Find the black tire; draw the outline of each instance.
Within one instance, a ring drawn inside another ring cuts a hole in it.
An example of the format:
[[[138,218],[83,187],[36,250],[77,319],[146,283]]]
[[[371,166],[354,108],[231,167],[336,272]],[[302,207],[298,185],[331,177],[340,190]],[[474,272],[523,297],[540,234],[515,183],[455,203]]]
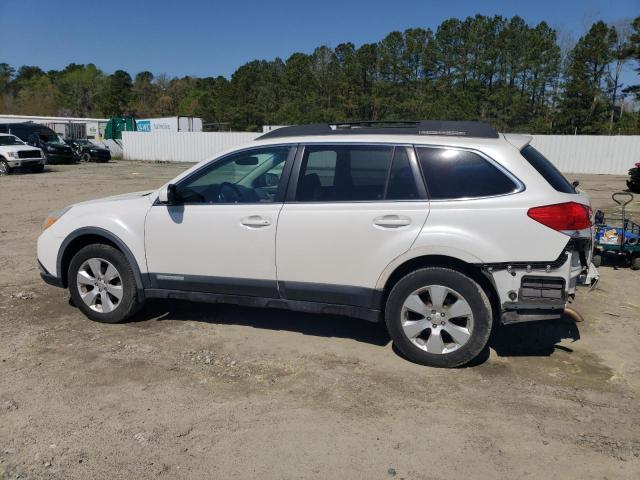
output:
[[[597,268],[601,266],[602,262],[602,256],[599,254],[594,254],[592,258],[592,262],[595,267]]]
[[[490,302],[486,294],[475,281],[458,271],[452,269],[437,267],[430,267],[417,270],[407,275],[397,282],[389,294],[385,309],[385,320],[390,335],[396,347],[405,357],[414,362],[429,366],[450,368],[460,366],[468,363],[480,354],[486,346],[490,336],[493,322]],[[415,345],[406,335],[402,326],[402,308],[406,298],[418,289],[431,285],[440,285],[456,291],[467,301],[473,315],[473,327],[471,334],[466,343],[450,353],[437,354],[428,352]]]
[[[90,162],[91,160],[91,156],[87,151],[80,156],[80,160],[84,162]]]
[[[68,269],[68,286],[73,303],[90,319],[102,323],[120,323],[134,315],[141,307],[138,296],[134,274],[131,266],[122,253],[112,246],[101,244],[92,244],[81,249],[73,256]],[[81,296],[76,280],[79,271],[84,262],[92,258],[103,259],[115,266],[120,276],[122,288],[122,297],[116,308],[108,313],[102,313],[95,310],[85,303]]]
[[[626,181],[629,190],[634,193],[640,193],[640,183],[633,182],[629,180]]]
[[[44,170],[44,165],[38,165],[33,167],[32,166],[31,171],[34,173],[42,173]]]
[[[640,270],[640,256],[636,255],[631,260],[630,268],[633,270]]]
[[[11,173],[11,169],[6,161],[0,159],[0,176],[3,176],[8,175]]]

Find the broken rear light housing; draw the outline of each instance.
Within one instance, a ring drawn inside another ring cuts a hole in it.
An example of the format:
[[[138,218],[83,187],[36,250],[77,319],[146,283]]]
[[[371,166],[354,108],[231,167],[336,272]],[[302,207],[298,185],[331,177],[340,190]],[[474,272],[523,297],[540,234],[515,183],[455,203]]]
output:
[[[589,206],[574,202],[561,203],[543,206],[530,208],[527,213],[530,218],[552,229],[559,231],[574,231],[583,230],[591,227],[592,223],[591,218],[591,209]]]

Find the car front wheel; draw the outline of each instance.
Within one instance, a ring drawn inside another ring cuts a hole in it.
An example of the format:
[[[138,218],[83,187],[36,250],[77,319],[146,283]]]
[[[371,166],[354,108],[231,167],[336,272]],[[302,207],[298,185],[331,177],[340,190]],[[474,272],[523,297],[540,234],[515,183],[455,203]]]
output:
[[[473,280],[459,271],[438,267],[417,270],[405,276],[394,286],[389,295],[385,310],[386,324],[395,346],[410,360],[421,364],[438,367],[456,367],[471,362],[486,346],[491,332],[492,322],[492,311],[488,297],[479,285]]]
[[[131,265],[120,251],[111,246],[102,244],[93,244],[80,249],[71,260],[68,271],[68,281],[70,293],[74,304],[88,317],[92,320],[105,323],[119,323],[131,317],[140,307],[134,275]]]
[[[12,171],[11,170],[7,162],[3,160],[0,160],[0,176],[1,176],[10,175],[8,174]]]

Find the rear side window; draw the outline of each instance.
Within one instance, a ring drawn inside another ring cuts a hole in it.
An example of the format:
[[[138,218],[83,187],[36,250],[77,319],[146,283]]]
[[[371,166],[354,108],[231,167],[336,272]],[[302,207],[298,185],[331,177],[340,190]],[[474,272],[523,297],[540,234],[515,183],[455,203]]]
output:
[[[384,199],[385,189],[388,173],[392,159],[393,148],[389,146],[320,145],[312,145],[305,148],[296,194],[296,201],[332,202],[337,201],[374,201]]]
[[[443,148],[417,147],[418,157],[428,190],[430,198],[434,200],[474,198],[501,195],[515,192],[518,187],[512,179],[490,162],[478,154],[469,151]]]
[[[521,152],[522,155],[536,170],[555,190],[564,193],[575,194],[576,192],[574,187],[552,163],[541,153],[529,144]]]
[[[405,146],[359,145],[311,145],[305,147],[296,192],[295,200],[299,202],[321,202],[403,200],[421,199]]]

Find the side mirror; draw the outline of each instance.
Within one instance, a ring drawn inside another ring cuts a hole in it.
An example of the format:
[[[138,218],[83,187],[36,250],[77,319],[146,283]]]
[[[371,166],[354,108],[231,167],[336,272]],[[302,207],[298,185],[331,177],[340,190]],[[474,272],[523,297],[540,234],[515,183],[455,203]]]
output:
[[[575,188],[579,186],[580,182],[577,180],[572,182],[572,186]]]
[[[177,196],[176,186],[173,184],[168,184],[161,189],[158,196],[158,201],[163,204],[169,205],[173,205],[177,203],[178,195]]]
[[[279,181],[279,175],[269,172],[264,174],[256,179],[254,187],[261,188],[270,187],[274,187],[278,185]]]

